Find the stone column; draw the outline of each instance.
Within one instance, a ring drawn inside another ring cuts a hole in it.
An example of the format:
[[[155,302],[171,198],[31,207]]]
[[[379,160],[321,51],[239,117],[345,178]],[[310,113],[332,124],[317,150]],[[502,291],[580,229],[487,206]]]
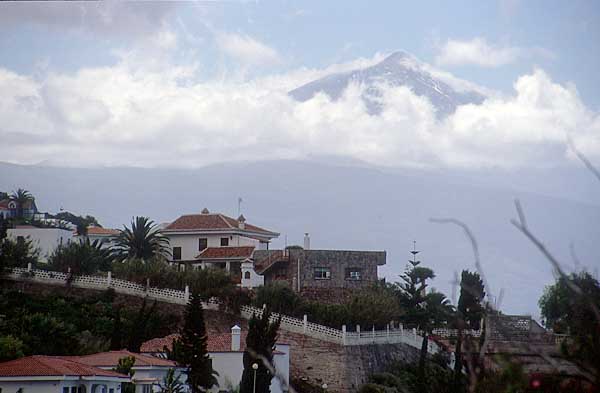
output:
[[[112,274],[110,270],[107,275],[107,286],[110,287],[112,283]]]
[[[347,341],[346,329],[346,325],[342,325],[342,341],[343,345],[345,345],[347,344],[346,339]]]
[[[306,334],[307,330],[307,326],[308,322],[307,320],[307,316],[306,313],[303,317],[303,333]]]
[[[189,303],[189,296],[190,298],[189,291],[189,287],[190,286],[186,285],[184,291],[184,298],[187,304],[188,301]]]

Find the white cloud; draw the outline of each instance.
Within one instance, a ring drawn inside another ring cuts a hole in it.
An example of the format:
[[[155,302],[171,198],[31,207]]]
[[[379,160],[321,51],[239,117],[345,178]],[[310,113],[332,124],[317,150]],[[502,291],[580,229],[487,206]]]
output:
[[[234,33],[218,33],[216,39],[218,47],[226,54],[246,64],[257,65],[268,65],[277,64],[281,62],[280,56],[276,50],[261,42],[247,35],[242,35]]]
[[[430,102],[405,88],[385,88],[382,98],[383,110],[380,115],[369,115],[361,96],[362,86],[351,85],[339,100],[333,101],[322,93],[305,102],[296,102],[286,94],[289,89],[323,74],[323,70],[302,70],[240,82],[222,81],[198,82],[193,65],[177,65],[167,56],[149,66],[132,54],[121,58],[118,64],[108,67],[85,68],[71,74],[46,74],[35,78],[0,69],[0,157],[5,161],[24,163],[46,161],[71,165],[113,165],[191,167],[226,161],[309,157],[313,155],[336,155],[355,158],[378,165],[401,166],[474,167],[496,166],[510,168],[525,166],[564,165],[570,158],[564,142],[568,133],[579,147],[592,158],[600,157],[600,116],[585,107],[574,88],[556,83],[541,69],[519,78],[514,85],[514,92],[507,96],[494,95],[479,105],[464,105],[444,120],[439,120]],[[331,66],[330,71],[351,68],[356,64]],[[361,59],[357,63],[368,64],[375,60]],[[168,49],[174,41],[167,39]]]
[[[485,67],[497,67],[515,62],[522,53],[522,49],[510,46],[497,46],[489,44],[485,38],[476,37],[471,40],[464,41],[449,39],[439,48],[439,52],[436,58],[437,65],[475,65]]]

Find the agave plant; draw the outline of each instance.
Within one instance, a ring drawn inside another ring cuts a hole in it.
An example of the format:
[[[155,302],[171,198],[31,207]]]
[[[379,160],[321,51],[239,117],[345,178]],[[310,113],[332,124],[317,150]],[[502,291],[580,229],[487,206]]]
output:
[[[155,257],[166,256],[170,255],[169,240],[161,232],[153,221],[146,217],[135,217],[131,224],[131,228],[124,227],[116,241],[113,250],[116,259],[122,261],[133,258],[145,261]]]

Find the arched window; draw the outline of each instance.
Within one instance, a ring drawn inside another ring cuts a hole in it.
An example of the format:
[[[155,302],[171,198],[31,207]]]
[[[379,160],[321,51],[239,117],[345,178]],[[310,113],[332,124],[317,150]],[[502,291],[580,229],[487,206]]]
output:
[[[249,271],[246,271],[244,274],[244,279],[250,279],[251,275]]]

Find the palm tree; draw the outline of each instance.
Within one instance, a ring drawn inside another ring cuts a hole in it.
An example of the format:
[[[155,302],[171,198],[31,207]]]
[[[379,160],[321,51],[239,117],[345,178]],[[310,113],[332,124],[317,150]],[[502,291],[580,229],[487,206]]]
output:
[[[23,218],[23,212],[25,204],[29,202],[33,202],[35,199],[30,192],[24,189],[20,188],[16,190],[18,191],[13,191],[10,197],[10,200],[15,202],[17,207],[17,218]]]
[[[175,370],[171,368],[167,372],[167,373],[163,379],[162,383],[158,384],[159,390],[160,393],[181,393],[185,392],[184,385],[180,380],[180,375],[175,376]]]
[[[137,258],[145,261],[157,256],[166,256],[170,255],[169,240],[163,235],[154,222],[145,217],[135,217],[131,224],[131,228],[124,227],[116,241],[114,249],[116,259],[121,261],[131,258]]]

